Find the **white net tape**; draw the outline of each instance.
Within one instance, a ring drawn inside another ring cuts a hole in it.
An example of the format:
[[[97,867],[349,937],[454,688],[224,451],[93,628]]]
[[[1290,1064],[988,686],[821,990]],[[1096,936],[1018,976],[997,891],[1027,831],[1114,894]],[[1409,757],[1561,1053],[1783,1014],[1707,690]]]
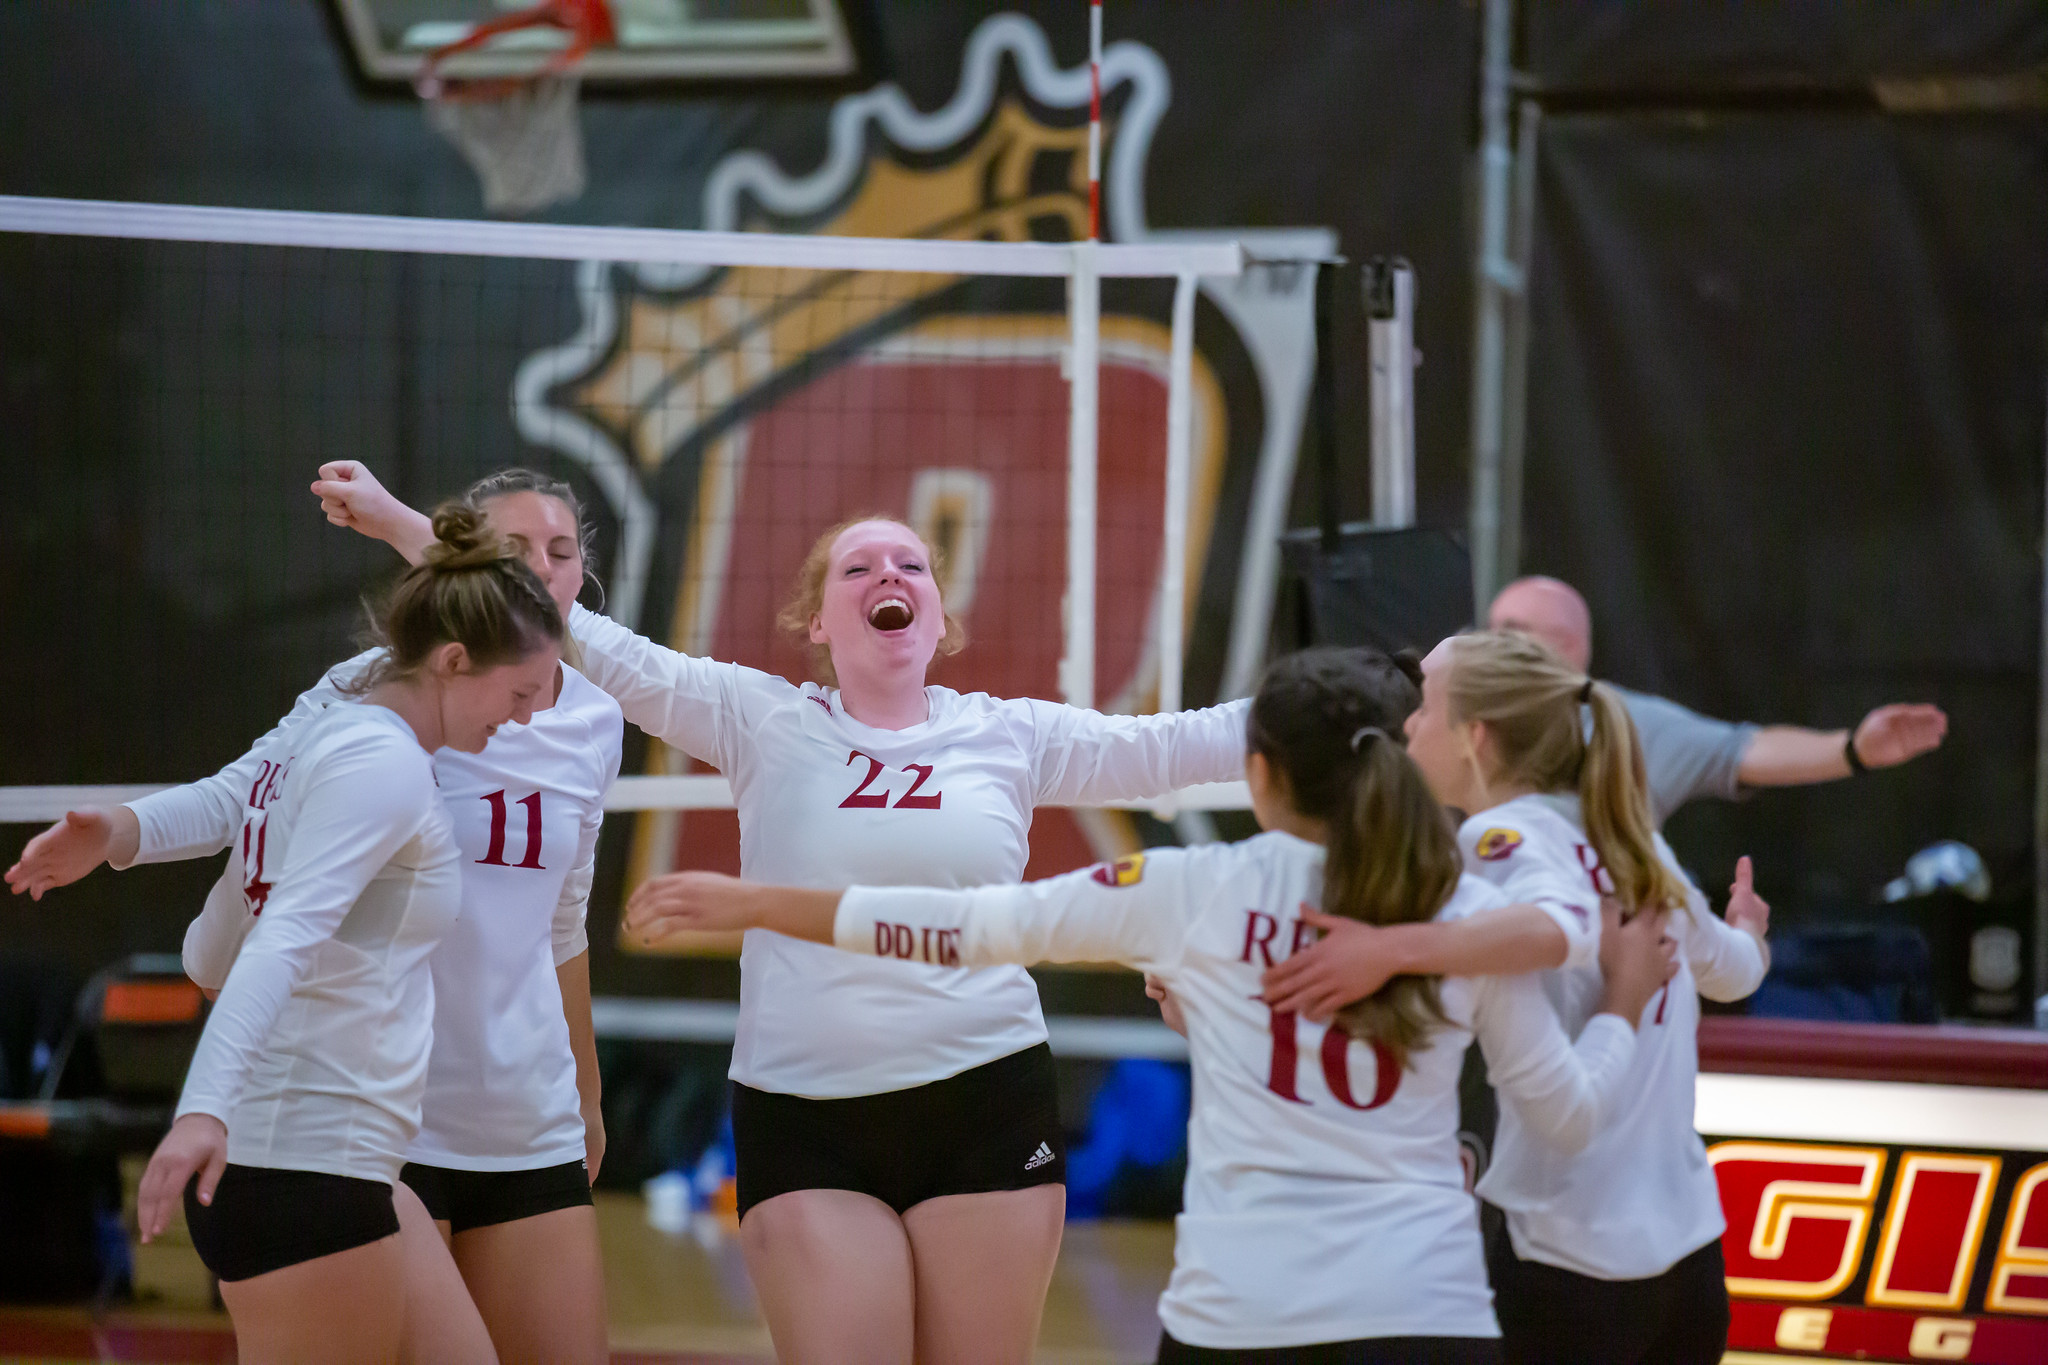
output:
[[[501,214],[525,214],[579,197],[585,186],[585,167],[577,108],[579,81],[575,76],[544,76],[489,95],[459,93],[451,86],[426,100],[429,123],[460,150],[480,178],[486,210]]]

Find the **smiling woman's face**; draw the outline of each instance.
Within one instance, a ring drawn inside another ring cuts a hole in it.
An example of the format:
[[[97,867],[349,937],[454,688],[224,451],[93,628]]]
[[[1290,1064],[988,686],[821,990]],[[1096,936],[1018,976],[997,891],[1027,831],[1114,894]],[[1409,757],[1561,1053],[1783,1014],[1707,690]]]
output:
[[[839,534],[829,552],[820,605],[810,624],[810,640],[829,649],[838,678],[876,677],[913,669],[921,681],[947,626],[927,547],[908,527],[890,520],[860,521]]]

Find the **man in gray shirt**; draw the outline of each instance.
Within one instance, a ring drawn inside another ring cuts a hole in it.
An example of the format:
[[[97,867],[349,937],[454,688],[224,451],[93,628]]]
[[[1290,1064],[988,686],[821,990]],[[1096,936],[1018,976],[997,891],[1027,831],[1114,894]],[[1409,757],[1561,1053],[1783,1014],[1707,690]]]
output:
[[[1936,705],[1895,704],[1875,708],[1851,730],[1818,731],[1800,727],[1739,724],[1708,718],[1665,698],[1620,689],[1639,732],[1645,757],[1653,816],[1658,825],[1696,796],[1736,799],[1745,787],[1804,785],[1844,778],[1859,770],[1895,766],[1939,747],[1946,733],[1947,717]],[[1542,640],[1578,669],[1589,669],[1592,644],[1590,611],[1581,595],[1569,585],[1548,577],[1526,577],[1504,587],[1488,609],[1488,628],[1520,631]]]

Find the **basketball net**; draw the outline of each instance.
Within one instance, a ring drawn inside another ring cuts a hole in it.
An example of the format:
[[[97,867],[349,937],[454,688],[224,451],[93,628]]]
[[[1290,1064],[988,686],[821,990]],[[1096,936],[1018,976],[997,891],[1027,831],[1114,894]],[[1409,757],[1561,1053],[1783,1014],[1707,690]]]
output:
[[[524,214],[577,198],[585,188],[586,176],[577,106],[580,82],[572,71],[594,44],[615,42],[615,29],[606,0],[544,0],[535,6],[477,25],[466,36],[430,54],[416,82],[431,125],[457,148],[479,176],[486,210],[495,214]],[[556,27],[568,33],[570,42],[529,75],[468,80],[446,79],[440,72],[449,58],[480,48],[506,32],[533,27]]]

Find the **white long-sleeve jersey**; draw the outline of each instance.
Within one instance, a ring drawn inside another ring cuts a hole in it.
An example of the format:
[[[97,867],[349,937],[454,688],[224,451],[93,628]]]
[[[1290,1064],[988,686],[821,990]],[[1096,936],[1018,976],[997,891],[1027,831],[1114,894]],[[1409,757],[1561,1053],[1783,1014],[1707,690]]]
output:
[[[874,729],[845,714],[837,691],[659,647],[608,619],[577,608],[570,621],[591,678],[620,702],[628,719],[653,736],[721,770],[731,783],[739,818],[743,877],[785,885],[834,889],[855,882],[955,887],[1016,883],[1025,869],[1033,806],[1138,799],[1242,774],[1246,702],[1156,717],[1109,715],[1037,700],[1010,700],[928,686],[929,719],[904,730]],[[743,938],[741,1004],[730,1075],[757,1090],[831,1099],[892,1091],[940,1080],[1046,1040],[1035,985],[1020,966],[933,970],[855,957],[758,929]]]
[[[1571,1155],[1533,1137],[1525,1107],[1504,1091],[1492,1166],[1478,1186],[1481,1196],[1505,1210],[1516,1255],[1599,1279],[1626,1280],[1653,1277],[1722,1234],[1725,1227],[1717,1185],[1694,1127],[1699,994],[1718,1000],[1741,999],[1759,986],[1768,965],[1759,940],[1719,919],[1694,887],[1685,910],[1673,914],[1670,931],[1679,944],[1680,972],[1643,1012],[1635,1055],[1611,1120],[1583,1151]],[[1596,924],[1600,894],[1612,884],[1584,832],[1576,796],[1529,795],[1468,819],[1459,834],[1468,869],[1516,901],[1540,898],[1588,906]],[[1567,1031],[1577,1033],[1600,1000],[1601,977],[1597,966],[1570,965],[1542,975],[1545,991]],[[1657,848],[1671,869],[1685,876],[1660,835]]]
[[[190,1066],[177,1113],[210,1113],[228,1128],[228,1161],[241,1165],[315,1171],[392,1183],[417,1129],[432,1036],[434,993],[427,958],[461,910],[459,855],[434,785],[431,763],[407,723],[386,707],[337,707],[279,736],[265,748],[246,798],[234,862],[247,930]]]
[[[958,891],[855,888],[842,897],[834,928],[840,949],[941,965],[1113,960],[1162,976],[1185,1014],[1195,1084],[1184,1209],[1176,1224],[1175,1269],[1159,1308],[1166,1330],[1189,1345],[1236,1350],[1388,1336],[1496,1336],[1474,1199],[1466,1192],[1456,1137],[1458,1079],[1466,1046],[1477,1036],[1497,1082],[1560,1144],[1583,1144],[1596,1130],[1635,1049],[1629,1025],[1609,1015],[1589,1022],[1574,1049],[1534,977],[1445,979],[1440,993],[1447,1020],[1400,1069],[1385,1049],[1273,1010],[1259,999],[1262,972],[1316,938],[1299,907],[1320,905],[1325,849],[1276,831],[1236,844],[1159,850],[1042,882]],[[1489,886],[1465,877],[1438,918],[1449,919],[1506,903]]]
[[[616,702],[567,665],[557,702],[524,725],[504,724],[480,755],[442,748],[433,757],[434,774],[460,850],[463,913],[429,960],[435,988],[434,1037],[419,1128],[406,1159],[448,1168],[480,1171],[534,1169],[582,1159],[585,1145],[575,1067],[555,969],[587,949],[586,913],[606,792],[620,764],[623,722]],[[374,650],[336,666],[247,754],[209,778],[130,803],[142,831],[137,863],[212,854],[239,831],[242,803],[267,751],[284,735],[327,709],[354,701],[342,689],[378,656]],[[233,859],[185,937],[185,965],[195,981],[218,988],[251,926]]]

